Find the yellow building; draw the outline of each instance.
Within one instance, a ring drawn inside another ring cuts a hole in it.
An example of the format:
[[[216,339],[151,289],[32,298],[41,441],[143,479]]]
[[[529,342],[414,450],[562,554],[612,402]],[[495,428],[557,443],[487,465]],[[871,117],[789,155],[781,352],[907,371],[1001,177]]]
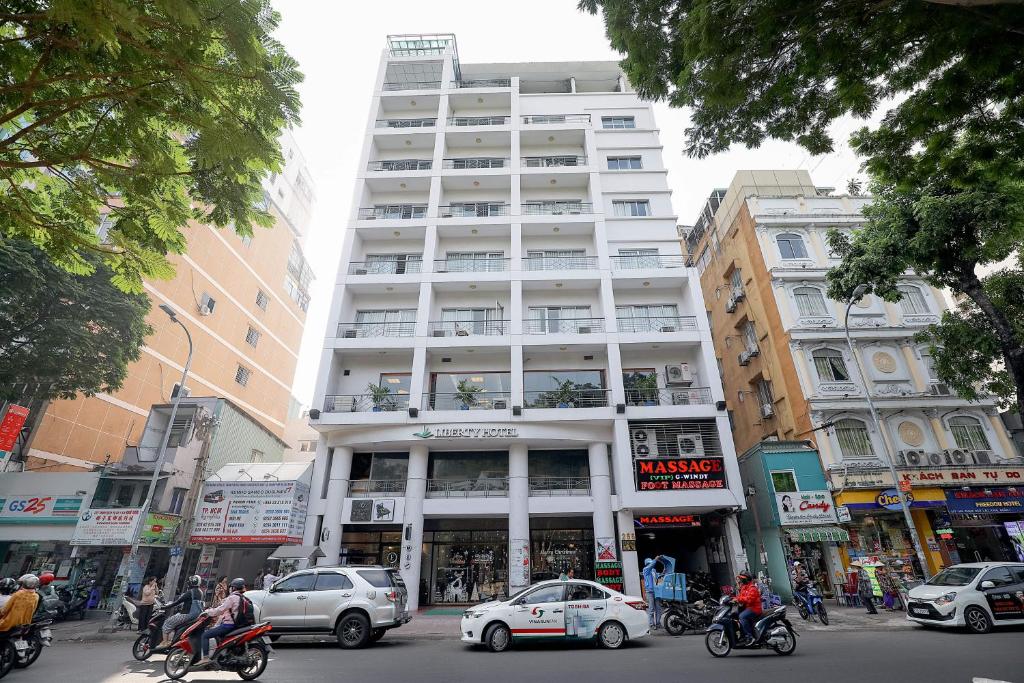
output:
[[[308,287],[313,277],[302,250],[313,201],[312,184],[301,153],[289,133],[281,139],[286,168],[263,183],[267,203],[276,220],[272,229],[256,228],[254,237],[243,239],[230,230],[192,223],[189,228],[187,253],[171,258],[177,273],[172,280],[144,282],[144,287],[153,304],[147,320],[154,330],[143,346],[141,358],[130,366],[122,388],[115,393],[51,402],[29,441],[28,468],[73,469],[120,459],[126,445],[138,445],[151,405],[169,402],[180,379],[188,348],[184,332],[156,307],[164,303],[171,305],[192,334],[195,350],[187,387],[192,395],[224,397],[239,406],[279,437],[283,436],[288,416],[290,394],[309,300]]]
[[[910,271],[899,285],[904,299],[894,304],[870,295],[855,303],[849,315],[849,327],[867,378],[861,377],[844,334],[845,304],[827,299],[826,271],[839,262],[830,254],[825,237],[829,229],[852,232],[863,222],[862,209],[871,198],[834,193],[832,188],[817,188],[806,171],[739,171],[727,190],[715,190],[694,226],[682,231],[691,263],[698,268],[738,450],[743,452],[762,440],[806,440],[816,444],[838,505],[849,505],[850,554],[895,559],[907,558],[911,542],[900,512],[884,505],[887,492],[895,486],[885,465],[886,444],[894,456],[901,477],[913,480],[916,501],[912,511],[931,570],[949,562],[996,555],[1006,544],[1001,519],[990,519],[989,531],[979,534],[946,508],[943,489],[958,485],[951,476],[938,484],[917,475],[923,472],[977,472],[986,469],[1005,473],[1020,466],[992,399],[970,404],[936,379],[926,346],[915,343],[913,334],[939,319],[946,306],[944,296]],[[870,418],[864,391],[870,391],[882,417],[881,433]],[[959,520],[964,531],[945,540],[932,534],[932,524],[957,528]]]

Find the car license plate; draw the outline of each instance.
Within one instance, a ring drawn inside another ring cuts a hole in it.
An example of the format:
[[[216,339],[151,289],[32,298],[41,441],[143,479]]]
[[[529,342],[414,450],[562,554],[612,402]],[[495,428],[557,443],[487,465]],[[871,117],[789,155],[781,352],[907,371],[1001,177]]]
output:
[[[928,615],[929,613],[930,612],[926,609],[920,608],[912,608],[911,612],[912,611],[915,614]]]
[[[28,648],[28,644],[25,640],[21,639],[16,639],[14,642],[14,646],[18,652],[22,652]]]

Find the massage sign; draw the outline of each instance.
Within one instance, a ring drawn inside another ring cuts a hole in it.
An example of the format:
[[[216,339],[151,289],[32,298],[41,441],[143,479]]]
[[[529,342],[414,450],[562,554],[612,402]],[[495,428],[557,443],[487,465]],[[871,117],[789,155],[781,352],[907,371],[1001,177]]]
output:
[[[639,491],[720,489],[725,489],[724,459],[719,457],[679,457],[677,458],[654,458],[635,461],[637,487]]]

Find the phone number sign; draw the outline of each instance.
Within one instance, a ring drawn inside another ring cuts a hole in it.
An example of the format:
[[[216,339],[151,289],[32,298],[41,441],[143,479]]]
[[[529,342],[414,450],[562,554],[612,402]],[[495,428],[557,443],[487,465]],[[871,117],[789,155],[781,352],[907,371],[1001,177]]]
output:
[[[724,459],[719,457],[681,457],[679,458],[654,458],[645,460],[637,459],[635,464],[637,491],[721,489],[726,488]]]

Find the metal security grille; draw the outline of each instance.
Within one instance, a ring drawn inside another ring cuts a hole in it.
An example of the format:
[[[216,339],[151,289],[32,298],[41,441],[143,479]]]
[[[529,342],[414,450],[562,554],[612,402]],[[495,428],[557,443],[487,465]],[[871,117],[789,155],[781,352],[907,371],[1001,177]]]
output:
[[[658,458],[679,457],[683,455],[700,455],[712,457],[721,457],[723,453],[716,424],[713,420],[684,420],[680,421],[651,421],[645,422],[629,421],[631,449],[633,458]],[[684,453],[681,448],[681,441],[690,450]]]

